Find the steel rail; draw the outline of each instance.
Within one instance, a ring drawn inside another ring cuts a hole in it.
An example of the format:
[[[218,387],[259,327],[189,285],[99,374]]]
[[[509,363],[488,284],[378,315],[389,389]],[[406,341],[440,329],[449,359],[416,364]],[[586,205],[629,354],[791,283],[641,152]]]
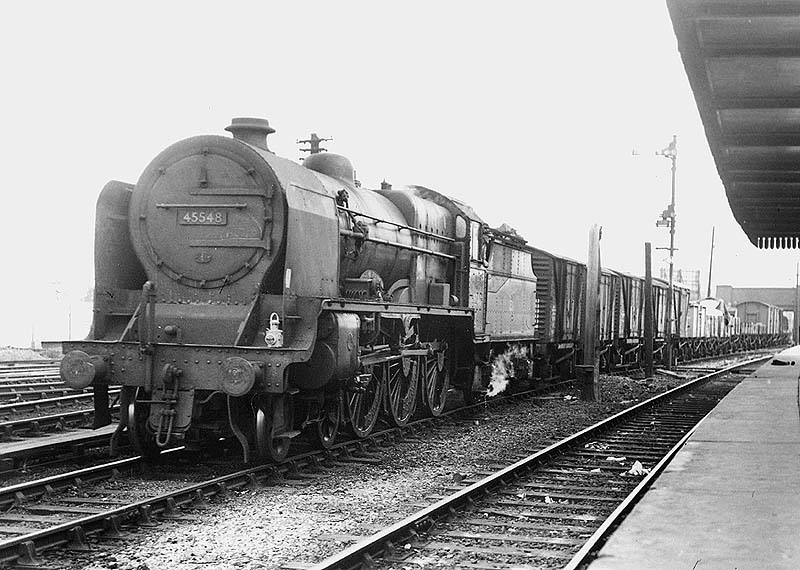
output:
[[[58,369],[52,370],[30,371],[16,371],[13,373],[4,373],[0,372],[0,385],[13,385],[17,383],[32,380],[41,380],[46,381],[51,380],[56,381],[60,381],[60,375]]]
[[[33,410],[45,406],[57,406],[63,404],[77,403],[86,400],[93,400],[93,392],[80,393],[80,394],[35,400],[31,400],[2,404],[0,404],[0,413],[5,412],[10,412],[12,413]],[[121,389],[112,389],[107,393],[112,396],[119,394]]]
[[[321,450],[305,453],[279,464],[256,466],[182,488],[174,491],[95,514],[70,520],[46,529],[36,530],[20,536],[0,541],[0,563],[8,564],[16,562],[31,563],[38,551],[70,543],[85,541],[85,536],[106,531],[119,532],[122,520],[136,516],[148,521],[158,514],[174,514],[177,508],[189,504],[196,504],[220,493],[225,493],[229,490],[249,485],[255,487],[278,475],[285,475],[306,467],[317,467],[326,461],[341,461],[353,458],[351,448],[363,447],[365,442],[359,440],[338,444],[328,451]],[[41,484],[44,480],[22,483],[12,493],[24,502],[25,492],[33,496],[42,494]],[[51,488],[56,481],[62,487],[75,480],[76,472],[47,478]],[[102,479],[102,475],[98,475],[97,470],[102,469],[107,477],[111,475],[109,468],[112,463],[83,470],[86,474],[92,474],[94,480]],[[132,466],[143,459],[138,456],[124,461],[123,465]],[[0,490],[0,495],[6,495],[7,491],[13,491],[10,487]],[[178,448],[163,453],[182,450]],[[22,492],[22,497],[16,494]]]
[[[781,347],[765,347],[763,348],[747,349],[737,352],[714,355],[704,356],[692,359],[678,361],[678,365],[699,363],[727,358],[732,358],[750,355],[761,357],[766,351],[770,355],[764,355],[764,358],[770,357],[774,354],[776,349]]]
[[[444,412],[437,417],[420,418],[401,427],[391,427],[386,429],[375,431],[366,438],[340,442],[331,446],[331,451],[335,452],[352,447],[352,451],[364,451],[370,443],[377,444],[381,441],[413,433],[428,424],[449,416],[485,408],[487,401],[481,401],[476,403]],[[34,431],[38,431],[60,424],[65,427],[71,420],[80,421],[83,425],[90,421],[93,412],[85,410],[64,413],[30,419],[21,419],[4,422],[0,422],[0,439],[3,433],[10,434],[21,427],[30,424],[35,424]],[[500,396],[488,401],[493,404],[521,398],[532,397],[572,383],[568,381],[549,386],[547,390],[539,389],[531,390]],[[285,462],[289,463],[307,458],[315,454],[319,455],[317,460],[325,459],[325,450],[319,450],[314,452],[307,452],[289,457]],[[20,449],[12,453],[0,453],[0,460],[4,457],[24,457],[25,450]],[[81,444],[84,440],[75,440],[62,443],[65,448],[73,447],[77,444]],[[88,433],[86,441],[93,441],[95,437]],[[113,406],[111,412],[118,411],[120,406]],[[0,487],[0,502],[2,502],[3,489]],[[41,443],[41,439],[31,441],[35,443]],[[347,450],[344,455],[350,455],[351,451]],[[35,485],[37,481],[33,481],[28,484]]]
[[[37,439],[38,445],[7,451],[0,453],[0,475],[7,476],[13,471],[23,468],[29,469],[33,465],[39,467],[52,465],[75,459],[79,459],[86,456],[86,450],[91,448],[100,449],[107,448],[111,434],[86,433],[75,439],[54,441],[42,444],[42,438]]]
[[[55,389],[62,391],[74,391],[59,380],[48,381],[47,379],[39,382],[25,383],[4,383],[0,382],[0,394],[7,394],[14,393],[17,391],[21,391],[24,393],[32,393],[38,390]]]
[[[24,401],[41,401],[56,397],[75,395],[90,393],[83,390],[74,390],[67,387],[57,387],[47,388],[47,387],[27,389],[18,391],[5,389],[0,385],[0,403],[5,404],[12,404]]]
[[[58,366],[61,359],[40,359],[36,360],[12,360],[0,361],[0,371],[4,370],[17,368],[18,369],[53,366]]]
[[[143,459],[140,455],[86,468],[0,488],[0,509],[7,509],[14,505],[18,505],[26,501],[47,496],[55,491],[91,482],[104,480],[114,476],[115,471],[129,470],[141,464]]]
[[[650,471],[606,519],[562,570],[576,570],[585,563],[591,554],[608,535],[614,526],[618,524],[634,507],[665,469],[694,433],[699,425],[699,423],[691,428]]]
[[[10,452],[0,453],[0,473],[7,473],[16,469],[21,460],[35,459],[45,454],[49,455],[56,454],[66,456],[78,446],[95,444],[104,439],[108,440],[109,436],[97,436],[87,433],[84,439],[56,442],[48,446],[41,446],[42,439],[32,440],[33,444],[30,449],[21,448]],[[71,412],[35,418],[29,418],[4,422],[0,422],[0,441],[4,436],[7,440],[23,426],[35,433],[57,426],[67,427],[71,424],[87,425],[94,413],[85,409]],[[427,423],[434,422],[437,418],[430,417],[417,420],[399,428],[395,427],[373,432],[368,438],[340,442],[331,447],[332,454],[342,453],[342,457],[349,460],[354,452],[358,453],[366,451],[370,444],[380,446],[382,441],[407,434],[412,434]],[[510,394],[493,399],[492,403],[527,397],[535,397],[546,390],[539,389]],[[316,454],[315,462],[331,459],[324,450],[293,455],[285,462],[299,461]],[[486,406],[484,401],[445,412],[438,418],[471,411]],[[12,462],[5,470],[1,469],[3,460]],[[548,391],[570,382],[563,382],[548,387]],[[113,406],[111,412],[118,411],[120,406]],[[27,484],[34,486],[37,484],[35,480]],[[4,491],[0,488],[0,502]]]
[[[531,471],[538,465],[558,456],[582,441],[646,410],[686,392],[703,383],[736,369],[769,359],[771,355],[733,365],[697,378],[627,409],[582,430],[484,478],[374,534],[311,567],[311,570],[353,569],[371,565],[374,557],[393,553],[397,543],[409,540],[432,527],[435,522],[453,513],[458,509],[472,504],[475,497],[510,482],[522,473]]]
[[[81,410],[65,411],[60,413],[30,418],[22,418],[0,422],[0,440],[5,437],[7,438],[15,435],[19,430],[30,431],[35,433],[57,427],[66,427],[86,425],[93,418],[94,412],[92,409],[83,409]],[[118,412],[120,406],[116,405],[109,408],[112,413]]]
[[[251,477],[266,470],[271,467],[261,467],[239,472],[188,486],[181,489],[150,498],[137,501],[130,504],[62,523],[50,528],[32,532],[12,539],[0,542],[0,562],[7,564],[16,562],[26,564],[34,563],[37,550],[68,544],[85,545],[86,535],[107,531],[120,533],[122,521],[135,516],[149,521],[154,515],[165,514],[173,514],[177,508],[190,504],[203,504],[207,498],[226,492],[230,489],[242,487],[255,482]]]

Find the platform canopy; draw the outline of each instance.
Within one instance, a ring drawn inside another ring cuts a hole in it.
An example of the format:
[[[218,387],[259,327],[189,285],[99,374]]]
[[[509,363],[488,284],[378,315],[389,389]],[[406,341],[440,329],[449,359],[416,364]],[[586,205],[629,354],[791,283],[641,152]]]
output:
[[[761,248],[800,248],[800,1],[746,0],[667,0],[682,59],[702,118],[709,144],[733,214],[752,243]]]

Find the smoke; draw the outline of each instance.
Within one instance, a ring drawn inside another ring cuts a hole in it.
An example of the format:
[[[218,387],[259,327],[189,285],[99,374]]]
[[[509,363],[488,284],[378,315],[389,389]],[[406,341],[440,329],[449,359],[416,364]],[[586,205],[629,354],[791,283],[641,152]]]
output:
[[[505,391],[509,383],[510,379],[514,377],[514,368],[513,364],[515,359],[527,359],[528,355],[527,348],[519,345],[511,345],[506,351],[499,355],[493,360],[491,365],[492,369],[490,382],[486,392],[487,397],[494,397]]]

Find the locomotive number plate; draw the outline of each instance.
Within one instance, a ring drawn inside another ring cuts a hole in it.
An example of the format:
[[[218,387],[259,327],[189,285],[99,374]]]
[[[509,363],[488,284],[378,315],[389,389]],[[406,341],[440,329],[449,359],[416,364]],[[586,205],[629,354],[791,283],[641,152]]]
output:
[[[178,210],[178,221],[180,225],[227,225],[227,211],[220,209],[196,209],[182,208]]]

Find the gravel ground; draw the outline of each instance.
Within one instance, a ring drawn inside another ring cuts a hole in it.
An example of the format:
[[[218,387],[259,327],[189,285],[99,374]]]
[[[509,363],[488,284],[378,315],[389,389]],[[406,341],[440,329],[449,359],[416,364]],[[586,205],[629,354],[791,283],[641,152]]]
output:
[[[682,383],[681,379],[661,376],[647,380],[622,377],[602,376],[602,403],[581,402],[577,391],[561,397],[516,403],[485,410],[475,419],[449,422],[420,436],[425,442],[406,442],[381,452],[381,465],[350,464],[322,472],[311,479],[234,493],[213,503],[197,522],[163,522],[157,529],[139,529],[132,539],[74,558],[69,568],[90,570],[113,569],[121,570],[274,569],[288,563],[312,563],[336,552],[347,543],[326,538],[326,534],[367,535],[418,510],[430,495],[445,494],[442,488],[491,464],[515,459],[517,454],[539,449],[624,408]],[[55,552],[46,556],[48,564],[58,559]]]
[[[6,346],[0,347],[0,362],[26,360],[36,360],[60,358],[62,356],[60,350],[47,349],[35,350]]]

